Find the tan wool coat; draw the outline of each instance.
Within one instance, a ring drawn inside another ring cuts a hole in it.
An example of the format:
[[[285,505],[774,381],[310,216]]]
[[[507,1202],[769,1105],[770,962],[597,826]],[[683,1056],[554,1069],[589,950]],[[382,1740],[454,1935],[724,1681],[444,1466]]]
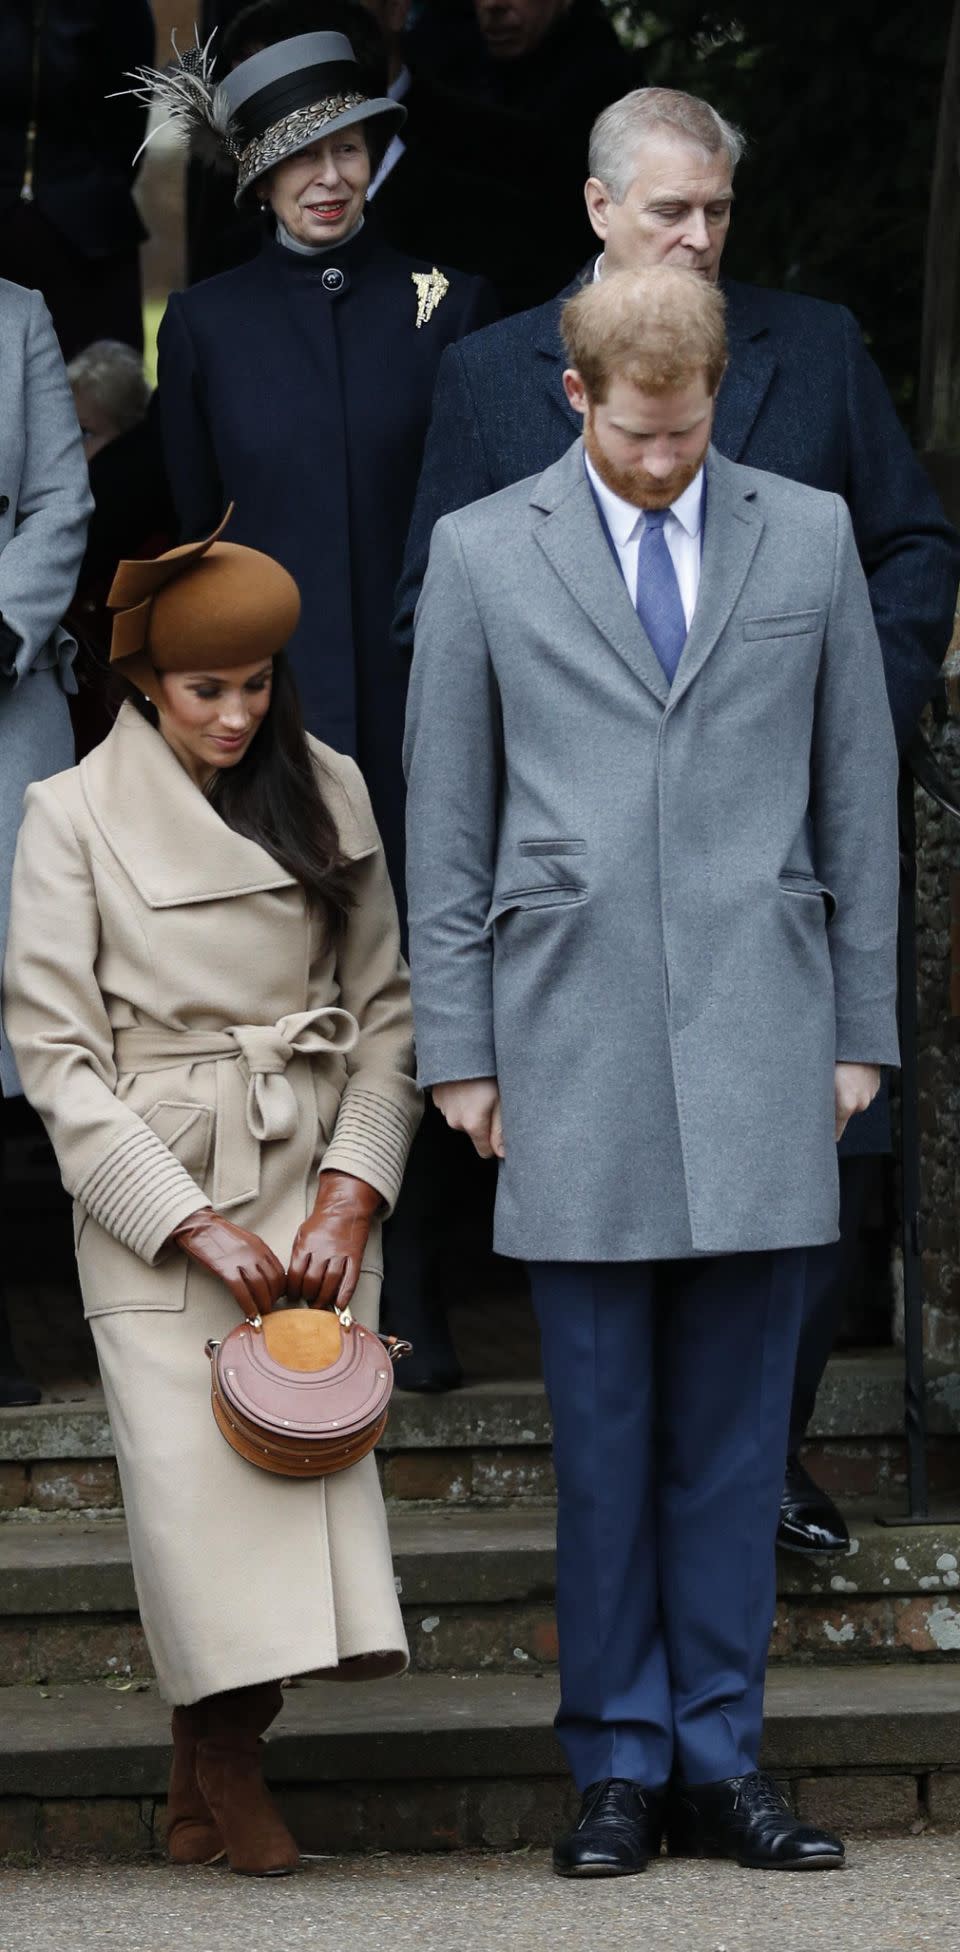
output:
[[[392,1209],[418,1118],[407,973],[400,955],[396,913],[367,793],[355,763],[310,740],[312,756],[351,867],[355,900],[342,939],[332,946],[296,882],[261,848],[228,828],[152,727],[128,704],[107,739],[78,767],[30,788],[17,854],[4,988],[4,1014],[27,1094],[45,1120],[73,1206],[84,1311],[92,1325],[115,1439],[141,1614],[162,1691],[175,1703],[293,1673],[347,1668],[350,1677],[399,1671],[407,1656],[374,1457],[325,1482],[279,1480],[245,1463],[227,1447],[212,1421],[205,1340],[223,1336],[241,1317],[227,1288],[165,1242],[177,1223],[206,1202],[265,1239],[285,1264],[323,1164],[371,1182]],[[381,1270],[379,1228],[374,1228],[353,1312],[376,1327]]]

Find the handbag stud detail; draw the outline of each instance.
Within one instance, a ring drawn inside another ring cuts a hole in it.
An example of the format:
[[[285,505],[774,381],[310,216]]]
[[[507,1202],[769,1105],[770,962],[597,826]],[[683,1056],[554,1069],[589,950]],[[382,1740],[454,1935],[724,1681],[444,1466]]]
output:
[[[266,1317],[242,1321],[222,1341],[208,1340],[213,1416],[224,1438],[244,1460],[274,1474],[296,1478],[322,1477],[349,1467],[371,1451],[384,1432],[393,1386],[393,1363],[412,1349],[409,1343],[377,1334],[356,1322],[349,1311],[282,1305]]]

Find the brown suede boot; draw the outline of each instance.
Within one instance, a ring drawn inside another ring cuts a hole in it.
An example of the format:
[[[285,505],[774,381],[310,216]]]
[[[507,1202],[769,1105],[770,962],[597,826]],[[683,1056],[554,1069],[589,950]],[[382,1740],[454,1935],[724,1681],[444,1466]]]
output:
[[[226,1853],[223,1838],[199,1787],[196,1774],[197,1742],[202,1729],[204,1703],[174,1708],[172,1716],[173,1756],[167,1801],[166,1834],[168,1853],[171,1861],[178,1865],[210,1864],[222,1859]]]
[[[252,1876],[278,1876],[290,1874],[300,1863],[299,1851],[263,1781],[260,1736],[278,1714],[282,1705],[282,1689],[277,1681],[207,1697],[203,1704],[203,1724],[197,1748],[197,1783],[221,1833],[231,1871]]]

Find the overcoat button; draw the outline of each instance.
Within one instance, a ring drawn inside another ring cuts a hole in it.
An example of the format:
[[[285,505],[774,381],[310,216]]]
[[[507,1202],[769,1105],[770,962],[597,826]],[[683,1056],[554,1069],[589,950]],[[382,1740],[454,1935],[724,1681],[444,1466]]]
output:
[[[8,495],[0,495],[0,516],[4,515],[8,512],[10,504]]]
[[[343,272],[337,267],[329,267],[322,273],[322,284],[325,290],[336,293],[342,289],[345,281]]]

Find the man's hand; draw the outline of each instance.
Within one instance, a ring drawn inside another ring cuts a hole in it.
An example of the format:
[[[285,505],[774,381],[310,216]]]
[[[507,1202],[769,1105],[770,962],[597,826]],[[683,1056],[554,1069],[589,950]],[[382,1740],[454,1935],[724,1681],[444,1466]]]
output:
[[[878,1066],[842,1062],[835,1065],[835,1135],[838,1143],[852,1115],[867,1110],[880,1089],[881,1075]]]
[[[499,1088],[495,1077],[442,1083],[432,1086],[432,1099],[451,1129],[466,1132],[481,1158],[505,1158]]]

